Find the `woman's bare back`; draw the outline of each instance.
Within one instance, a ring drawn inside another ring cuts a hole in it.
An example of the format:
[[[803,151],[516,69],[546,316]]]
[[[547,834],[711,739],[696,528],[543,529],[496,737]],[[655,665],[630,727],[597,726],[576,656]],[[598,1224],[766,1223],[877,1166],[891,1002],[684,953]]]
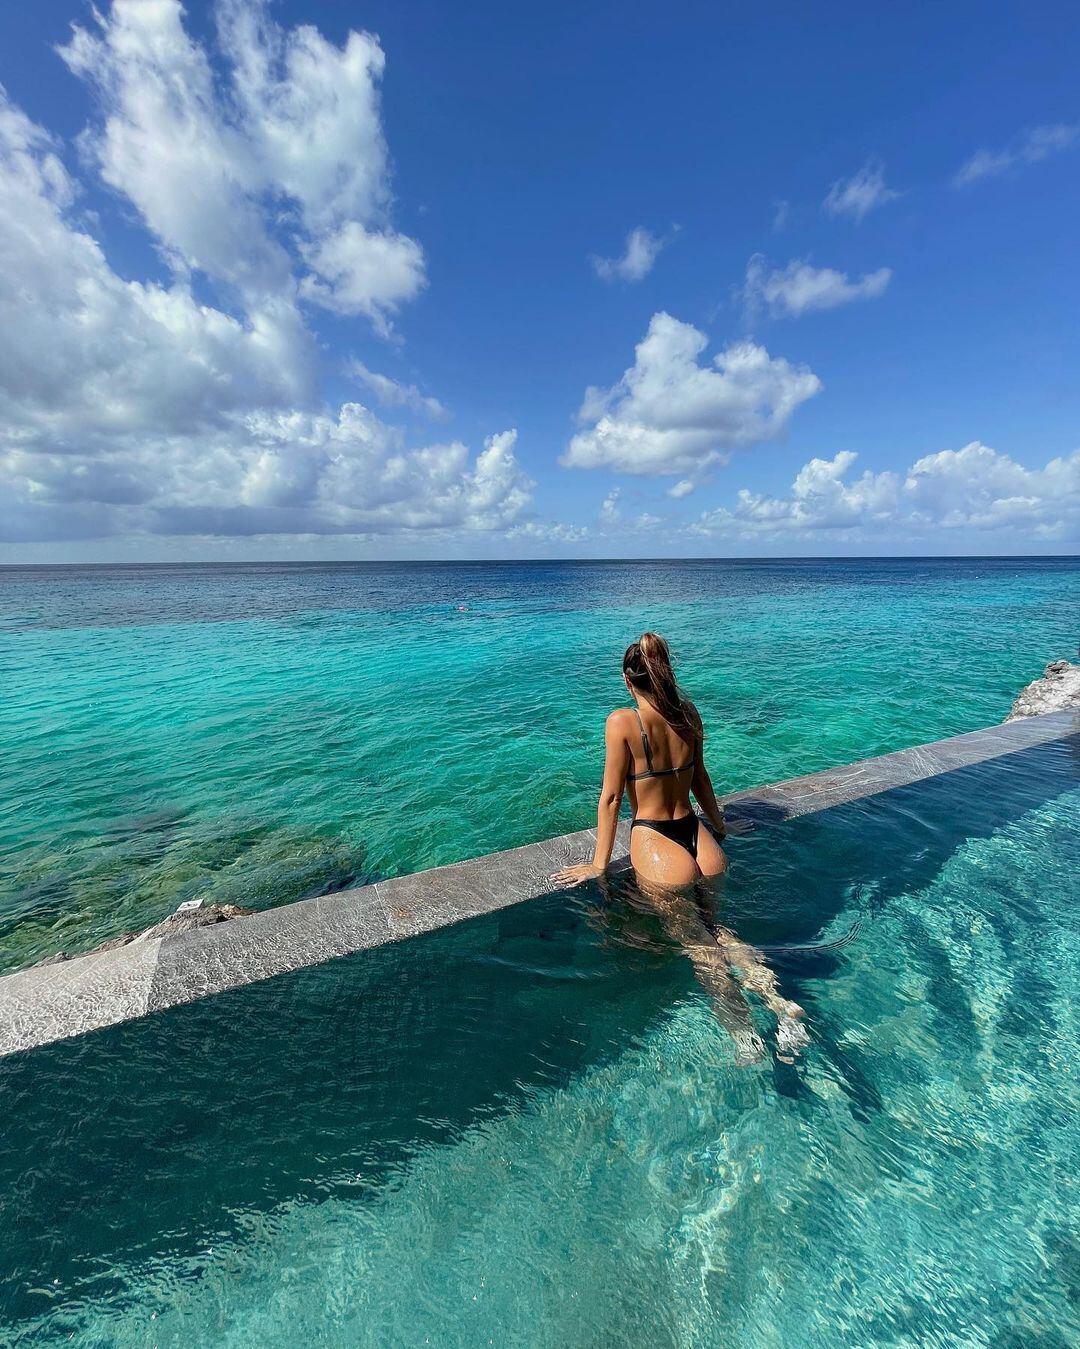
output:
[[[625,709],[625,729],[629,763],[626,783],[633,816],[641,825],[631,829],[631,862],[640,881],[665,886],[682,886],[702,876],[715,876],[726,870],[727,858],[710,830],[694,816],[690,795],[701,768],[701,736],[686,737],[669,724],[646,699],[640,697],[635,708]],[[696,821],[686,829],[687,839],[680,842],[652,825],[692,818]]]

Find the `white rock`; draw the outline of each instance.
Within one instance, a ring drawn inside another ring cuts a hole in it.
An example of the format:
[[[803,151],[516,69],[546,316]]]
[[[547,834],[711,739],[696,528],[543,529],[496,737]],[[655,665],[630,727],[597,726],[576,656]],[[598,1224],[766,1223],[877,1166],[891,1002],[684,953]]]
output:
[[[1046,666],[1043,677],[1032,682],[1022,691],[1014,703],[1006,722],[1025,717],[1080,707],[1080,664],[1073,664],[1065,660],[1053,661]]]

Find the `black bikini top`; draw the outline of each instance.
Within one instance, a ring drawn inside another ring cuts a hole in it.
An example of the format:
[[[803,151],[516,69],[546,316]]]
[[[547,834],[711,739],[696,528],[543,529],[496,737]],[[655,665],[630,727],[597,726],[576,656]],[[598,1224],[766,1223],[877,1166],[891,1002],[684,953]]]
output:
[[[640,773],[629,773],[628,780],[635,780],[663,776],[673,776],[695,767],[696,758],[693,753],[689,762],[679,767],[657,770],[653,766],[649,741],[638,709],[636,704],[633,708],[638,720],[640,729],[642,745],[648,770]]]

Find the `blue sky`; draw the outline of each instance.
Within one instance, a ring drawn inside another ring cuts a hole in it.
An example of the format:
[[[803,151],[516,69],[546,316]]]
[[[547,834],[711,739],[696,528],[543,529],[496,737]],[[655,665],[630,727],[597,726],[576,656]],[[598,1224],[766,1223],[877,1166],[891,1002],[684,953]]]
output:
[[[1074,253],[1080,214],[1080,16],[1073,6],[609,5],[525,7],[451,4],[134,0],[100,7],[44,0],[0,15],[0,560],[753,555],[1077,551],[1080,540],[1080,274]]]

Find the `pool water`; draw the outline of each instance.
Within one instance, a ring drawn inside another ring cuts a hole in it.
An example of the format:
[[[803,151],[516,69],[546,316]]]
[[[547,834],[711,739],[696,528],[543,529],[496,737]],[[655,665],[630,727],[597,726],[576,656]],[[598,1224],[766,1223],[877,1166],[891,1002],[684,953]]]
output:
[[[704,991],[656,915],[626,886],[554,897],[0,1062],[0,1312],[12,1342],[94,1345],[390,1344],[576,1346],[1073,1345],[1080,1334],[1080,1136],[1077,1120],[1080,826],[1080,741],[1074,737],[731,840],[732,875],[709,900],[728,927],[770,951],[785,993],[805,1007],[812,1042],[798,1060],[741,1067]],[[762,1037],[773,1044],[771,1018],[754,1007]]]

